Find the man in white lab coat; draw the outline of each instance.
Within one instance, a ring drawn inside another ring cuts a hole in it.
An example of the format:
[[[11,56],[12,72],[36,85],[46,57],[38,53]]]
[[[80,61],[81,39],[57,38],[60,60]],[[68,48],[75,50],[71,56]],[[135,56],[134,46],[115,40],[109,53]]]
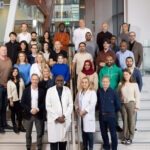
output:
[[[60,76],[57,76],[55,81],[56,85],[48,89],[46,97],[46,102],[47,118],[48,136],[48,142],[50,142],[50,146],[51,150],[66,150],[67,140],[67,132],[69,129],[69,128],[71,121],[71,115],[73,107],[73,102],[71,92],[69,88],[64,86],[64,80],[63,76],[59,75]]]

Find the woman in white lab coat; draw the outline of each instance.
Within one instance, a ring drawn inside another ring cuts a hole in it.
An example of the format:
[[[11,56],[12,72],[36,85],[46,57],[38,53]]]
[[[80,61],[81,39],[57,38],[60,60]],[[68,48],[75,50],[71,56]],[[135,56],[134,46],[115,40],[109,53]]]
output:
[[[81,118],[81,123],[82,135],[84,150],[87,150],[89,144],[89,150],[93,150],[94,140],[93,134],[95,131],[95,108],[97,100],[97,96],[95,91],[93,87],[91,86],[88,78],[87,77],[83,77],[81,81],[81,90],[77,95],[75,102],[75,107],[79,117]]]

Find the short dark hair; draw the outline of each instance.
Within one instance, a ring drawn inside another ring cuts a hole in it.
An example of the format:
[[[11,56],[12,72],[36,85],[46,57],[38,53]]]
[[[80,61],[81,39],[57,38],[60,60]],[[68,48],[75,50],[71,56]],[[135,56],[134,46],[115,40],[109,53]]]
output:
[[[103,41],[103,45],[106,41],[109,45],[110,44],[110,40],[108,39],[104,39]]]
[[[86,34],[91,34],[92,36],[92,33],[90,32],[86,32]]]
[[[34,30],[32,33],[31,31],[31,35],[34,34],[38,35],[37,34]]]
[[[13,36],[17,37],[17,34],[14,32],[10,32],[9,34],[9,38],[11,35],[15,35]]]
[[[59,56],[60,58],[60,56],[64,58],[64,55],[62,54],[58,54],[57,59],[57,61]]]
[[[127,46],[128,44],[129,43],[125,40],[123,40],[119,43],[121,44],[122,43],[126,43]]]
[[[86,43],[84,42],[80,42],[79,44],[79,48],[81,44],[84,44],[86,47]]]
[[[62,24],[65,28],[65,24],[63,22],[59,24],[59,29]]]
[[[134,61],[132,57],[127,57],[126,60],[128,59],[132,59],[132,61]]]
[[[113,35],[112,34],[111,39],[113,37],[117,38],[117,36]]]

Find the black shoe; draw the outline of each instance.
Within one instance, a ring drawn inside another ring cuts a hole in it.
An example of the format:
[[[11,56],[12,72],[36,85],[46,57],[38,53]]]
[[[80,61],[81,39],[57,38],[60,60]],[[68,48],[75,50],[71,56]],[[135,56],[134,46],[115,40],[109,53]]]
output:
[[[20,125],[18,128],[18,130],[22,132],[26,132],[25,127],[24,129],[23,125]]]
[[[19,133],[19,131],[16,125],[13,126],[13,130],[15,133]]]
[[[7,129],[12,130],[13,128],[13,127],[7,124],[4,126],[4,129]]]
[[[5,130],[2,128],[0,128],[0,133],[5,133]]]
[[[32,150],[29,148],[27,148],[27,150]]]
[[[135,131],[137,131],[137,128],[135,128]]]
[[[118,132],[122,132],[123,130],[120,126],[116,126],[117,133]]]
[[[128,145],[132,144],[132,140],[128,139],[126,143]]]

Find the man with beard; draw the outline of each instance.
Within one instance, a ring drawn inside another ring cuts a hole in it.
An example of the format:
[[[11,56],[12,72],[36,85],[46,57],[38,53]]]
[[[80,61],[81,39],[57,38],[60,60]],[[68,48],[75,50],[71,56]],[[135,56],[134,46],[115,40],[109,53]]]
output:
[[[32,32],[31,35],[31,40],[29,44],[29,50],[31,50],[31,46],[33,45],[37,45],[38,51],[42,51],[42,47],[41,42],[40,44],[37,40],[37,33],[36,32]]]
[[[110,80],[110,84],[109,87],[112,88],[112,89],[117,91],[119,82],[123,79],[122,78],[123,74],[121,69],[114,64],[114,61],[112,56],[107,56],[106,59],[106,66],[102,68],[99,74],[99,83],[101,88],[103,88],[102,82],[102,78],[105,76],[108,76]],[[118,132],[121,132],[122,130],[119,125],[118,123],[118,119],[119,117],[117,116],[116,128]]]
[[[59,75],[58,75],[55,80],[56,86],[54,86],[48,89],[46,97],[46,103],[47,119],[48,137],[48,142],[50,142],[50,149],[53,150],[66,150],[67,140],[67,132],[68,132],[71,121],[71,115],[73,107],[73,102],[71,92],[69,88],[65,86],[64,85],[64,80],[63,76]]]
[[[62,45],[61,50],[67,51],[67,47],[69,43],[69,36],[65,31],[64,33],[65,28],[65,24],[64,23],[60,23],[59,26],[59,33],[56,33],[54,36],[53,44],[55,44],[55,41],[60,41],[60,42]]]

